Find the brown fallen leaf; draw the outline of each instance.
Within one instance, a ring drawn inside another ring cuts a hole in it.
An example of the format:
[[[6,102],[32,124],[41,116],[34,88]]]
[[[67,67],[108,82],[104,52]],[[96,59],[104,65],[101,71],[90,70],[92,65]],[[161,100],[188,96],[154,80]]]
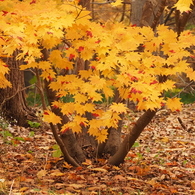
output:
[[[191,181],[191,187],[194,191],[195,189],[195,180]]]
[[[77,184],[70,184],[67,186],[72,187],[75,189],[83,188],[84,186],[85,185]]]
[[[42,177],[46,176],[47,172],[46,170],[41,170],[37,173],[37,177],[40,179],[42,179]]]
[[[28,190],[30,188],[26,187],[22,187],[21,189],[20,187],[20,192],[24,192]]]
[[[103,168],[93,168],[89,170],[100,172],[107,172],[107,170]]]
[[[54,170],[50,175],[51,176],[63,176],[65,174],[63,173],[58,170]]]
[[[112,178],[115,180],[123,181],[127,179],[121,175],[116,175]]]
[[[70,168],[74,167],[66,162],[64,162],[63,167],[68,169],[72,169]]]

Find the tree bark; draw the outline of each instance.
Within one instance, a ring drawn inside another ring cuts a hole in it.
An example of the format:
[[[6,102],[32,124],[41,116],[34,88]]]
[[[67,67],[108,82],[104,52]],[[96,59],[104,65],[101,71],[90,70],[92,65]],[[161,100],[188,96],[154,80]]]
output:
[[[192,11],[186,12],[181,13],[178,9],[177,11],[176,9],[175,14],[176,30],[179,37],[182,31],[183,31],[187,23],[188,22],[191,15]],[[193,4],[190,6],[191,10],[193,10],[195,6],[195,0],[193,0]]]
[[[119,164],[124,162],[124,159],[127,154],[133,145],[136,140],[140,135],[141,133],[144,129],[151,121],[154,116],[155,116],[156,112],[156,111],[147,110],[137,121],[136,123],[130,132],[125,138],[121,144],[118,150],[108,161],[109,164],[118,166]]]
[[[22,61],[15,60],[18,53],[18,51],[15,51],[12,58],[3,58],[2,60],[8,65],[10,69],[10,73],[6,76],[8,80],[12,83],[12,88],[0,89],[0,109],[4,116],[6,118],[12,121],[16,120],[17,125],[22,126],[28,126],[28,124],[27,120],[28,120],[32,121],[37,119],[36,115],[35,114],[31,108],[27,106],[26,100],[25,97],[26,96],[24,88],[25,88],[24,79],[24,72],[20,70],[19,66],[22,64]]]
[[[58,129],[57,127],[54,128],[50,123],[51,128],[53,132],[54,137],[58,144],[60,143],[60,147],[64,147],[64,149],[61,148],[61,151],[66,153],[63,153],[65,158],[66,160],[66,158],[74,162],[74,160],[78,163],[85,161],[85,156],[81,148],[78,143],[74,134],[71,129],[59,136],[56,136],[54,135],[60,133],[61,127],[63,125],[58,125]],[[49,86],[50,82],[45,80],[44,87],[46,88],[44,88],[46,92],[49,105],[51,106],[52,102],[56,100],[57,100],[56,92],[51,90]],[[62,123],[65,124],[68,122],[68,118],[67,116],[63,116],[61,112],[60,113],[60,109],[51,107],[51,109],[54,113],[62,118]],[[42,52],[43,56],[43,60],[48,60],[49,55],[47,49],[43,49]],[[74,165],[75,167],[75,164],[71,164]],[[69,156],[70,154],[71,158]]]
[[[131,18],[130,20],[132,25],[140,26],[143,9],[143,5],[144,6],[146,0],[132,0],[131,3],[131,7],[130,18]]]
[[[89,5],[91,4],[90,0],[80,0],[79,2],[79,6],[80,4],[81,6],[87,8],[85,9],[90,10],[91,6]]]
[[[167,4],[167,0],[156,0],[150,1],[152,0],[146,0],[146,1],[143,8],[142,15],[141,19],[140,26],[149,26],[155,29],[155,28],[160,22],[161,17],[163,13],[164,9]],[[163,23],[162,21],[161,23]]]

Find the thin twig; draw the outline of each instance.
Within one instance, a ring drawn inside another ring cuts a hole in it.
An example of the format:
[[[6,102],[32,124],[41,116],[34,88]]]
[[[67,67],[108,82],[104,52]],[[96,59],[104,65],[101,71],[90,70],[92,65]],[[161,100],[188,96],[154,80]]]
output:
[[[194,82],[195,81],[192,81],[186,85],[181,91],[172,97],[172,98],[177,97],[179,97],[181,93],[185,91],[186,88],[190,87]],[[191,90],[194,90],[192,87],[191,88]]]
[[[13,194],[12,193],[12,189],[14,184],[14,180],[13,180],[10,188],[9,195]]]
[[[49,151],[46,155],[46,160],[44,161],[46,161],[44,166],[44,170],[46,170],[47,163],[48,159]]]
[[[177,118],[180,124],[184,130],[187,130],[186,126],[183,122],[179,116],[178,118]]]

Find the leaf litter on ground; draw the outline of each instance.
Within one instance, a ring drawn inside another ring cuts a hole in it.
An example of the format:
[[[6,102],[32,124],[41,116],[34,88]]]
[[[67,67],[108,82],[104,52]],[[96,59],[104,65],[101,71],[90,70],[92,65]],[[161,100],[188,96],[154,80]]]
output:
[[[29,137],[30,129],[16,126],[9,127],[7,130],[14,136],[3,137],[2,133],[0,135],[0,195],[9,194],[17,195],[22,194],[87,194],[106,194],[104,195],[113,194],[132,194],[155,195],[178,194],[185,195],[195,194],[195,104],[184,105],[182,112],[170,112],[166,110],[159,111],[150,125],[146,127],[142,134],[128,154],[124,163],[118,167],[107,165],[105,159],[97,159],[97,163],[93,163],[89,158],[79,167],[75,168],[68,164],[63,162],[62,158],[52,156],[53,150],[54,140],[49,129],[40,129],[34,130],[34,135]],[[140,115],[139,111],[135,113],[128,113],[124,122],[123,137],[128,133],[127,126],[132,125]],[[16,136],[23,139],[14,139]],[[0,129],[1,133],[6,130]]]

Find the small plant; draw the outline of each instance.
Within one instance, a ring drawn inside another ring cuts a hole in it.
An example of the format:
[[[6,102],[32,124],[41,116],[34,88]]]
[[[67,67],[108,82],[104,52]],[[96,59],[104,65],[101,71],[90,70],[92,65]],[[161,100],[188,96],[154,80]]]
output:
[[[38,122],[36,122],[30,121],[29,120],[27,121],[30,127],[33,128],[39,128],[41,124]]]
[[[4,118],[0,116],[0,128],[5,130],[6,129],[8,128],[9,124]]]
[[[8,137],[13,137],[13,135],[7,130],[2,130],[4,131],[0,131],[0,135],[1,134],[3,138],[3,142],[6,143],[10,143],[10,140],[9,142]]]
[[[140,162],[143,158],[143,155],[140,153],[136,153],[138,159]]]
[[[57,158],[61,156],[62,154],[62,153],[59,146],[56,144],[51,147],[54,149],[54,150],[52,154],[53,157],[57,157]]]
[[[138,142],[135,142],[132,147],[134,147],[135,148],[140,146]]]
[[[29,137],[34,137],[35,134],[34,131],[30,131],[29,133]]]
[[[184,160],[182,164],[183,164],[184,167],[188,162],[187,160],[186,160]]]

